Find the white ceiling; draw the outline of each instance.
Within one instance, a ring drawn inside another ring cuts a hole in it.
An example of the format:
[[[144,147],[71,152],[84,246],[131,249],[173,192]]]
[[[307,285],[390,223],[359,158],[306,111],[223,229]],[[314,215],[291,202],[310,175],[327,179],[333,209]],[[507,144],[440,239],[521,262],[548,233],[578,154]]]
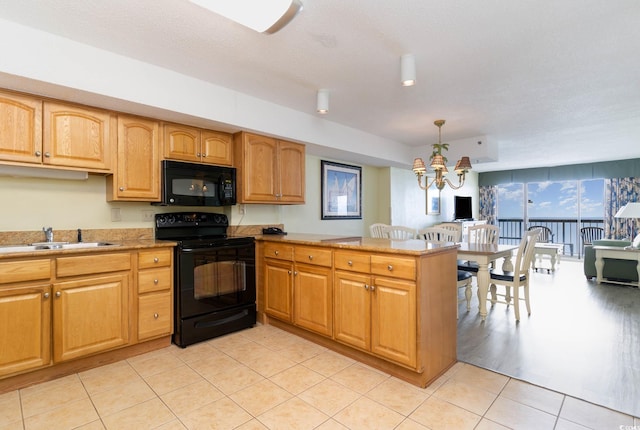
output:
[[[456,0],[302,0],[305,8],[287,27],[272,35],[260,34],[204,10],[186,0],[0,0],[0,18],[38,29],[162,67],[300,111],[315,115],[316,89],[325,88],[330,90],[330,110],[325,119],[412,146],[423,156],[430,152],[426,145],[438,141],[434,119],[446,118],[442,141],[450,142],[482,136],[498,147],[498,162],[475,164],[473,169],[483,171],[568,164],[640,157],[640,3],[636,0],[518,0]],[[414,53],[417,65],[417,86],[400,87],[399,58],[404,53]]]

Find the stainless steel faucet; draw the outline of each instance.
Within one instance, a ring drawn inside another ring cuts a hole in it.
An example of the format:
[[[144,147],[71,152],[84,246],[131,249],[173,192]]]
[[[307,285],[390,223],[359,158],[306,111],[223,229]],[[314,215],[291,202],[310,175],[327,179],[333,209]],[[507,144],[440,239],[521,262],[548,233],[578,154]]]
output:
[[[43,229],[42,229],[45,234],[45,237],[47,242],[53,242],[54,237],[53,234],[53,228],[51,227],[43,227]]]

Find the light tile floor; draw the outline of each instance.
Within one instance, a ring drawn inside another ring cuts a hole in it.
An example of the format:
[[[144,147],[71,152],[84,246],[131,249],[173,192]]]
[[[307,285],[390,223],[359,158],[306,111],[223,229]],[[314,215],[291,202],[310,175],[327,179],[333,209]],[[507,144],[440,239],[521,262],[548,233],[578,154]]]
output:
[[[174,346],[59,379],[0,395],[0,429],[242,429],[322,429],[515,429],[623,429],[640,428],[639,419],[467,364],[459,363],[427,388],[421,389],[271,326],[259,326],[182,349]]]

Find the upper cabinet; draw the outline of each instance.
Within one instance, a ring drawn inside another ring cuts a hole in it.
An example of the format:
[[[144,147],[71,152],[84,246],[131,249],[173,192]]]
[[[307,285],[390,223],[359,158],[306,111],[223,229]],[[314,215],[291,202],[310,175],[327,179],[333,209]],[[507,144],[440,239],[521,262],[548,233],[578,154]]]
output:
[[[0,160],[25,163],[42,163],[42,100],[12,93],[0,92]]]
[[[305,203],[305,145],[299,144],[245,132],[241,132],[234,135],[235,139],[235,156],[237,171],[237,185],[238,203],[300,204]]]
[[[117,119],[117,155],[114,175],[107,177],[107,201],[160,201],[160,145],[160,126],[158,121],[126,115],[119,115]]]
[[[164,136],[164,158],[169,159],[192,162],[231,166],[233,162],[232,139],[231,134],[220,132],[201,129],[178,124],[164,124],[163,130]]]
[[[45,101],[43,109],[44,114],[43,153],[43,163],[51,166],[70,167],[96,172],[111,173],[111,166],[112,153],[114,149],[115,133],[115,119],[110,112],[101,110]]]

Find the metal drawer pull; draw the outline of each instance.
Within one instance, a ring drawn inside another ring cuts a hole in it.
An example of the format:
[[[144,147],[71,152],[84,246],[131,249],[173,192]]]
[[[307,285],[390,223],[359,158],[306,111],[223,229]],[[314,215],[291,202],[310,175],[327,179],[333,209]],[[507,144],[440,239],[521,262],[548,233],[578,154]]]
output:
[[[154,319],[158,319],[159,315],[158,313],[154,313]]]
[[[313,260],[313,256],[311,255],[308,256],[309,260]]]
[[[158,257],[154,257],[154,263],[158,263],[159,262],[159,258]]]
[[[375,290],[375,286],[373,285],[370,287],[371,291],[374,291]]]
[[[391,271],[393,270],[393,266],[392,265],[388,265],[388,270]]]
[[[59,291],[58,290],[55,294],[56,297],[61,297],[61,292]]]
[[[45,299],[50,297],[50,295],[47,291],[45,294],[44,292],[44,297]]]
[[[370,289],[368,288],[370,287],[366,284],[364,284],[365,291],[366,290]]]
[[[288,270],[288,274],[291,275],[292,273],[292,271],[290,270]]]
[[[348,260],[347,264],[350,266],[354,265],[353,264],[351,260]]]
[[[158,279],[154,279],[154,284],[156,284],[156,286],[159,282],[159,280]]]
[[[274,253],[277,257],[279,255],[279,251],[275,250],[277,251],[274,251]]]

